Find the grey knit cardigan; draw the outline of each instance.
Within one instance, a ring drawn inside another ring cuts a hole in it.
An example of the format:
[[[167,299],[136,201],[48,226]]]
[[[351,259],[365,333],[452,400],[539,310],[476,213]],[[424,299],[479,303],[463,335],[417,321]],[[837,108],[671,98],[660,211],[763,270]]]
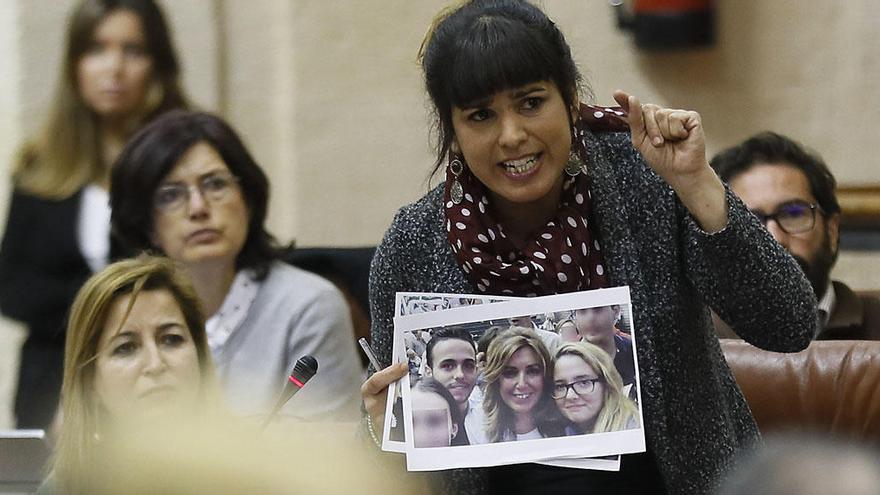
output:
[[[611,286],[629,285],[631,290],[647,441],[655,456],[669,494],[699,494],[711,492],[734,461],[735,454],[760,439],[754,420],[725,361],[714,333],[708,307],[715,309],[747,341],[764,349],[782,352],[800,351],[807,346],[816,327],[816,302],[811,287],[795,261],[775,241],[728,188],[728,226],[710,235],[701,230],[669,186],[645,164],[626,134],[587,135],[588,169],[595,220]],[[380,361],[391,362],[395,291],[423,291],[453,293],[476,293],[458,266],[446,238],[441,185],[398,212],[378,249],[371,268],[370,293],[373,343]],[[449,493],[475,494],[488,493],[485,470],[463,469],[443,472],[440,479]]]

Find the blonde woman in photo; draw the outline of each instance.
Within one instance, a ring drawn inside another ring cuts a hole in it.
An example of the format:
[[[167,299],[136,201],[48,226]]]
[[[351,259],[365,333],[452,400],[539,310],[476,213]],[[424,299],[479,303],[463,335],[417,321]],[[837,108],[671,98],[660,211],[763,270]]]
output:
[[[486,382],[483,403],[485,418],[485,437],[477,436],[471,443],[490,443],[506,441],[535,439],[558,435],[558,424],[554,425],[551,421],[556,415],[551,398],[552,382],[550,374],[551,358],[540,338],[531,328],[511,327],[497,335],[489,346],[484,374]]]

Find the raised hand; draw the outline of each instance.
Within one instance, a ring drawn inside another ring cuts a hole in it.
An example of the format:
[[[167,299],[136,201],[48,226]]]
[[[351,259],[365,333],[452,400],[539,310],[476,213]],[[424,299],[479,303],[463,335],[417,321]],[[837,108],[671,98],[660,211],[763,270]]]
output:
[[[727,206],[724,188],[717,176],[708,165],[705,149],[705,136],[700,116],[697,112],[684,110],[663,108],[653,104],[641,104],[637,97],[618,90],[614,94],[614,99],[627,112],[633,146],[640,152],[647,164],[675,190],[681,200],[704,230],[715,232],[727,224]]]
[[[663,108],[653,104],[641,104],[637,97],[619,90],[614,93],[614,98],[627,113],[634,147],[640,152],[648,164],[662,177],[672,185],[704,171],[708,166],[705,151],[705,138],[700,116],[697,112],[675,109]]]

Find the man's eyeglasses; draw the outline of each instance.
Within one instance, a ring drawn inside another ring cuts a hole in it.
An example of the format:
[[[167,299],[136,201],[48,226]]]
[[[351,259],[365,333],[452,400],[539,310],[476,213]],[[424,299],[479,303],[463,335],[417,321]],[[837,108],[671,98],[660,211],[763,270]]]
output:
[[[205,176],[195,185],[188,185],[181,182],[164,184],[157,189],[153,198],[153,204],[156,209],[166,213],[178,211],[190,201],[192,191],[194,187],[206,201],[216,202],[224,200],[238,183],[239,179],[233,175],[224,173]]]
[[[559,383],[554,386],[551,395],[553,399],[562,399],[566,397],[569,389],[573,390],[578,395],[586,395],[591,393],[595,390],[597,382],[601,382],[602,378],[592,378],[579,380],[566,384]]]
[[[814,227],[816,210],[822,211],[818,205],[799,200],[795,200],[781,204],[772,214],[766,214],[756,211],[752,211],[766,228],[768,220],[775,220],[781,229],[788,234],[796,234],[806,232],[810,230]]]

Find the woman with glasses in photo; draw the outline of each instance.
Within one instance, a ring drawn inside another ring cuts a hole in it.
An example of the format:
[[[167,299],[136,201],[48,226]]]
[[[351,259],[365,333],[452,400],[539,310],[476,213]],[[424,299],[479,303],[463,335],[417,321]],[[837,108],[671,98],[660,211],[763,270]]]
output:
[[[265,228],[269,188],[267,178],[233,130],[219,118],[209,114],[180,111],[167,114],[142,130],[127,144],[113,168],[111,187],[111,220],[115,235],[132,250],[154,250],[174,259],[191,278],[206,315],[208,340],[229,408],[240,414],[259,414],[268,410],[298,358],[306,354],[314,355],[320,365],[319,373],[286,407],[290,414],[305,418],[348,419],[356,416],[360,373],[349,313],[343,297],[329,281],[279,261],[282,251]]]
[[[616,431],[638,427],[638,410],[635,403],[624,393],[622,380],[608,354],[600,348],[587,342],[565,343],[557,351],[553,361],[553,386],[551,394],[561,415],[571,423],[565,427],[565,435],[571,435]]]

